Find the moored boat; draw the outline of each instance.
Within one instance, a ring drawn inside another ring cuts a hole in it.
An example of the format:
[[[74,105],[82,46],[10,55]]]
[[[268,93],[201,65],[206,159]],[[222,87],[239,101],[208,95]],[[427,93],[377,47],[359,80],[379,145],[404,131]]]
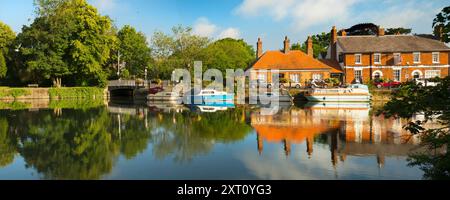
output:
[[[359,84],[353,84],[346,88],[314,88],[309,90],[305,93],[305,97],[310,101],[317,102],[367,102],[371,101],[371,95],[367,85]]]
[[[212,89],[205,89],[201,90],[191,90],[190,93],[186,94],[184,97],[184,103],[190,102],[192,104],[197,104],[214,103],[219,102],[217,103],[226,102],[230,102],[234,103],[234,94],[225,92],[223,91],[219,91]]]
[[[182,98],[179,93],[166,91],[162,91],[164,92],[159,92],[155,94],[150,94],[147,96],[147,100],[150,101],[162,101],[174,102],[179,102],[181,103]]]
[[[294,97],[293,97],[286,91],[272,91],[270,92],[266,92],[262,94],[259,94],[255,96],[249,96],[250,102],[260,102],[266,100],[276,100],[279,102],[288,102],[292,103],[294,101]]]

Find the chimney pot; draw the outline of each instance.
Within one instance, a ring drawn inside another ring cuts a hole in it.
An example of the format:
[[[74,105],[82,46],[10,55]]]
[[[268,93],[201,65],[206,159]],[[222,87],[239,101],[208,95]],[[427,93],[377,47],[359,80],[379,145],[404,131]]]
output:
[[[314,56],[313,47],[313,41],[311,36],[308,36],[307,43],[307,54],[308,56],[312,57]]]
[[[384,36],[385,34],[385,29],[380,27],[379,25],[378,30],[378,36]]]
[[[345,30],[342,30],[341,35],[342,36],[347,36],[347,34]]]
[[[261,57],[263,53],[262,46],[262,42],[261,38],[258,38],[257,45],[257,53],[256,51],[257,56],[256,54],[257,59]]]
[[[287,53],[285,54],[289,53],[290,49],[290,41],[286,35],[284,42],[284,53]]]

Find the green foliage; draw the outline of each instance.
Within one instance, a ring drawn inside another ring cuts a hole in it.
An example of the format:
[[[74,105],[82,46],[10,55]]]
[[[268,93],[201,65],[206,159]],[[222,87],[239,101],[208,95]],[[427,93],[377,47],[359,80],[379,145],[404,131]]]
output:
[[[424,119],[411,122],[404,128],[414,134],[420,134],[422,145],[426,147],[427,151],[412,155],[409,159],[411,166],[419,166],[425,172],[424,179],[450,179],[450,90],[450,77],[445,77],[447,78],[436,80],[440,83],[434,87],[429,86],[425,87],[412,82],[403,85],[398,91],[393,94],[392,100],[385,105],[381,113],[389,117],[394,116],[404,118],[412,118],[413,115],[419,113],[424,115]],[[438,128],[425,128],[425,124],[431,121],[438,122],[441,126]]]
[[[100,85],[106,83],[106,75],[104,70],[104,66],[110,55],[110,51],[114,38],[110,33],[111,27],[111,20],[107,17],[99,15],[96,9],[87,3],[86,0],[41,0],[36,2],[38,15],[32,24],[23,28],[22,33],[18,35],[18,42],[22,45],[20,55],[23,65],[35,76],[31,76],[30,81],[42,83],[47,80],[61,78],[67,79],[68,85]]]
[[[91,87],[73,87],[71,88],[50,88],[48,92],[51,99],[103,99],[104,95],[104,90],[103,88]]]
[[[17,141],[11,137],[10,136],[8,132],[9,125],[7,119],[3,118],[0,118],[0,168],[4,167],[12,163],[17,152],[16,145],[17,145]],[[0,103],[0,108],[1,106],[1,101]]]
[[[335,78],[327,78],[325,81],[326,83],[331,85],[332,86],[338,86],[340,83],[339,79]]]
[[[405,34],[410,34],[412,30],[411,28],[405,28],[400,27],[396,28],[388,28],[385,33],[387,35],[391,35],[400,34],[404,35]]]
[[[188,27],[184,27],[180,25],[172,28],[172,35],[168,35],[157,30],[153,35],[151,44],[152,54],[155,59],[155,67],[150,70],[151,78],[159,78],[170,79],[172,71],[175,69],[186,69],[193,72],[193,62],[201,59],[203,50],[208,45],[210,41],[208,38],[199,36],[192,33],[192,28]]]
[[[31,92],[29,90],[22,88],[0,88],[0,98],[7,97],[13,97],[15,99],[19,97],[29,95]]]
[[[151,52],[149,46],[148,48],[147,39],[143,32],[138,32],[132,27],[126,24],[118,33],[119,47],[119,51],[121,55],[121,60],[125,61],[128,70],[132,75],[136,75],[140,77],[144,77],[144,70],[150,65],[151,61]]]
[[[203,50],[202,55],[203,59],[203,64],[206,68],[211,69],[216,69],[221,70],[224,75],[227,69],[241,69],[245,70],[254,60],[254,51],[252,46],[248,45],[245,41],[228,38],[216,41],[209,45]]]
[[[10,52],[8,49],[9,49],[15,38],[15,34],[9,26],[0,21],[0,79],[5,78],[6,75],[8,70],[7,66],[7,57]]]
[[[329,46],[330,44],[330,33],[321,32],[323,33],[315,35],[312,36],[313,42],[313,54],[315,58],[318,58],[320,56],[325,57]],[[298,44],[300,43],[294,43],[291,47],[291,49],[296,50],[301,50],[306,53],[307,49],[307,47],[306,43]]]
[[[81,99],[83,100],[77,99],[69,99],[55,100],[51,100],[48,107],[52,109],[70,109],[87,110],[89,109],[101,107],[105,105],[104,100],[102,99],[96,98],[98,99]]]
[[[5,77],[7,72],[7,68],[6,61],[3,55],[3,52],[0,51],[0,78],[4,78]]]
[[[434,34],[437,36],[441,36],[439,35],[442,34],[442,40],[447,43],[450,42],[450,6],[448,6],[442,9],[442,10],[436,17],[433,21]],[[442,31],[442,33],[438,33],[441,31]]]
[[[0,101],[0,110],[22,110],[27,109],[31,106],[30,105],[29,103],[19,102],[15,101],[10,103],[6,102]]]

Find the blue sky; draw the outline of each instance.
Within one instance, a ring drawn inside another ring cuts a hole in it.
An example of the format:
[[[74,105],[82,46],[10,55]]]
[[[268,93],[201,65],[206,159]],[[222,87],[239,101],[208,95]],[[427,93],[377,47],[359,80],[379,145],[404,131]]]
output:
[[[283,39],[286,34],[293,42],[304,42],[308,35],[323,32],[328,32],[334,24],[338,29],[347,28],[355,24],[365,22],[372,22],[387,28],[400,26],[414,29],[413,33],[431,33],[432,20],[444,7],[450,5],[448,0],[360,0],[87,0],[92,4],[96,6],[102,14],[110,16],[119,28],[128,23],[143,32],[150,38],[154,30],[169,32],[172,26],[180,24],[193,27],[195,33],[213,38],[231,37],[242,38],[253,46],[259,36],[263,39],[263,45],[265,50],[282,48]],[[12,27],[16,33],[20,31],[22,26],[30,23],[34,16],[33,0],[1,0],[0,20]]]

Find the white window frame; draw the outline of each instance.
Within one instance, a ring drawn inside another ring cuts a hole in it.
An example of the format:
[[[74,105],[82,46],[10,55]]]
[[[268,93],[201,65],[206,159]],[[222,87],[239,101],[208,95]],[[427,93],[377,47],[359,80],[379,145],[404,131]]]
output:
[[[402,78],[402,70],[400,69],[393,69],[393,77],[394,81],[396,81],[400,82]],[[397,71],[398,73],[398,78],[397,80],[396,73]]]
[[[314,73],[313,75],[312,73],[312,79],[314,80],[323,80],[323,74]],[[317,77],[321,77],[318,79],[317,78]]]
[[[363,79],[362,81],[363,77],[363,70],[361,69],[354,69],[354,79],[357,80],[358,80],[362,83]],[[358,79],[357,74],[357,72],[361,73],[359,75],[359,79]]]
[[[381,64],[381,53],[375,53],[374,55],[374,64]],[[378,61],[375,59],[376,57],[377,55],[379,59]]]
[[[257,78],[257,80],[264,81],[268,80],[267,79],[267,75],[263,73],[258,73]]]
[[[355,64],[362,64],[362,54],[354,54],[355,62]],[[359,61],[358,62],[357,57],[359,57]]]
[[[295,82],[293,83],[299,83],[300,81],[300,75],[298,74],[290,74],[290,80],[293,81]]]
[[[437,64],[440,63],[440,53],[438,52],[432,52],[432,62],[433,64]],[[437,61],[434,60],[435,56],[437,56]]]
[[[414,52],[413,55],[413,63],[417,64],[420,63],[421,63],[421,53],[419,52]],[[415,60],[416,56],[418,56],[418,61]]]
[[[425,70],[425,78],[427,79],[432,78],[441,77],[441,70]],[[435,73],[439,75],[436,76],[432,75],[431,77],[430,74],[431,73],[433,72],[437,72]]]
[[[399,65],[400,63],[400,66],[403,62],[401,53],[395,53],[393,54],[394,60],[394,65]],[[399,57],[397,58],[399,59],[397,63],[396,57]]]

